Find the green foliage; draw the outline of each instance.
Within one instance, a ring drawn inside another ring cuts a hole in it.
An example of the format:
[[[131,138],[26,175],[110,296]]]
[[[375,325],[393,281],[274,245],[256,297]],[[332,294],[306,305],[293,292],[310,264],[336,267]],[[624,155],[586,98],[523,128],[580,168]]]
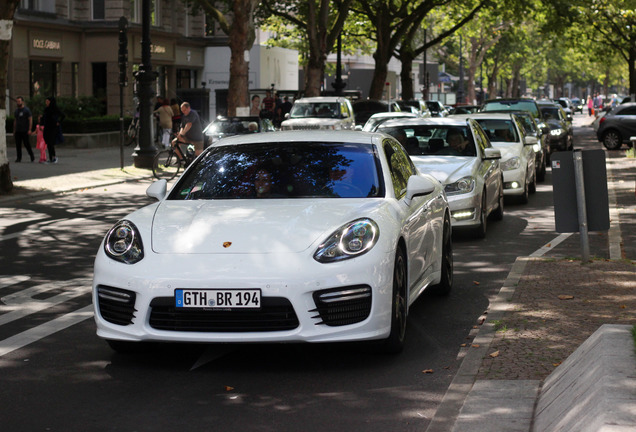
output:
[[[66,118],[65,123],[71,120],[82,120],[102,116],[106,113],[106,108],[102,101],[92,96],[81,96],[77,98],[73,97],[57,97],[56,102],[61,111],[65,114]],[[46,96],[36,96],[30,99],[25,102],[32,112],[34,117],[34,121],[37,121],[38,116],[44,112]]]

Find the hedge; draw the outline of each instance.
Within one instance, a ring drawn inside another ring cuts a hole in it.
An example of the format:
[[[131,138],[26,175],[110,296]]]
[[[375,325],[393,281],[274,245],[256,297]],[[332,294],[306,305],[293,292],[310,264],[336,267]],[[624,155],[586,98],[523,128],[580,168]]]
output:
[[[96,117],[83,119],[65,119],[62,125],[63,133],[68,134],[79,133],[77,134],[120,131],[119,115],[109,115],[107,116]],[[7,133],[12,134],[14,117],[7,117],[5,129]],[[132,120],[132,117],[124,117],[125,128],[127,128]]]

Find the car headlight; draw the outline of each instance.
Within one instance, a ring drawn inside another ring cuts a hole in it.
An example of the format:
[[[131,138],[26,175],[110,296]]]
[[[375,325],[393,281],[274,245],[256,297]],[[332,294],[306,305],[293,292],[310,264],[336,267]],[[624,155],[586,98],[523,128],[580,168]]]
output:
[[[541,150],[541,144],[537,143],[532,146],[533,150],[535,153],[539,153]]]
[[[327,263],[339,261],[359,256],[369,251],[377,242],[379,235],[379,229],[377,225],[374,221],[365,218],[356,220],[344,225],[339,229],[329,236],[327,240],[320,244],[314,255],[314,259],[322,263]]]
[[[551,129],[550,134],[553,136],[558,136],[563,134],[564,132],[565,131],[561,128]]]
[[[501,162],[500,166],[503,171],[511,170],[519,168],[521,164],[520,158],[516,156],[505,161]]]
[[[144,255],[141,237],[137,228],[132,222],[125,220],[121,220],[115,224],[107,234],[105,240],[104,249],[107,256],[117,261],[127,264],[133,264],[143,259]]]
[[[447,195],[460,194],[471,193],[474,189],[475,181],[473,177],[467,176],[456,181],[456,182],[445,185],[445,190]]]

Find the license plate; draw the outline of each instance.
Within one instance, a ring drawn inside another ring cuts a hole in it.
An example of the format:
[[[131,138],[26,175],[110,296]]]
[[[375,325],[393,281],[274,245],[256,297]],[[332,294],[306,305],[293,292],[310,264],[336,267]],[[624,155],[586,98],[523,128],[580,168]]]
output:
[[[202,308],[225,309],[257,309],[261,307],[261,289],[218,290],[206,289],[177,289],[175,292],[175,306],[178,308]]]

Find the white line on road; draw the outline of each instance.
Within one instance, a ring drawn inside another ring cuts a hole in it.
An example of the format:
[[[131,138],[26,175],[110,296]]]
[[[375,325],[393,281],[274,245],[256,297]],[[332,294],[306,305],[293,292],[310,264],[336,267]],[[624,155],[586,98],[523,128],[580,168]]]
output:
[[[0,342],[0,357],[1,357],[25,346],[35,342],[53,334],[92,317],[93,315],[93,306],[89,305],[74,312],[66,314],[39,326],[30,329],[1,341]]]
[[[572,233],[563,233],[554,239],[531,254],[530,257],[540,257],[564,241],[572,235]]]

